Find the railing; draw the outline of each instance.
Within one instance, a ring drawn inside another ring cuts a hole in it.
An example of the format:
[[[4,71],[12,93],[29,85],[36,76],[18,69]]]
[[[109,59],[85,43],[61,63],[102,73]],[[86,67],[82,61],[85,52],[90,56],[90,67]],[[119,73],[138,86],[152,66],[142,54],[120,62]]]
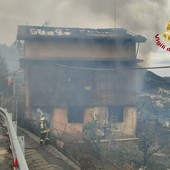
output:
[[[8,133],[10,140],[12,153],[13,155],[14,167],[19,169],[20,170],[29,170],[25,159],[24,152],[24,138],[22,137],[17,137],[17,122],[12,122],[12,114],[8,113],[7,110],[0,107],[0,115],[4,118],[8,132]]]

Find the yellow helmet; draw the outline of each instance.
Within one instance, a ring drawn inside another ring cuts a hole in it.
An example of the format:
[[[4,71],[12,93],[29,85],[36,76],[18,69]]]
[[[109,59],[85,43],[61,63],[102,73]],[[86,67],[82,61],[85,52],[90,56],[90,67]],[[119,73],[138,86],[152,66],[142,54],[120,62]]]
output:
[[[45,116],[43,115],[42,114],[41,120],[45,120]]]

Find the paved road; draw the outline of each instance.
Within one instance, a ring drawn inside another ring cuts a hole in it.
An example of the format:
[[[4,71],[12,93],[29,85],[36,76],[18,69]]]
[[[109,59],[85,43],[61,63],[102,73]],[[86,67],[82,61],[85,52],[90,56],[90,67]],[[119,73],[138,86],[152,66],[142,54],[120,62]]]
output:
[[[46,146],[40,146],[39,143],[39,138],[31,133],[21,128],[18,128],[18,135],[20,136],[24,136],[26,145],[24,146],[26,147],[25,151],[25,155],[29,170],[80,170],[80,168],[71,161],[60,152],[50,145]]]

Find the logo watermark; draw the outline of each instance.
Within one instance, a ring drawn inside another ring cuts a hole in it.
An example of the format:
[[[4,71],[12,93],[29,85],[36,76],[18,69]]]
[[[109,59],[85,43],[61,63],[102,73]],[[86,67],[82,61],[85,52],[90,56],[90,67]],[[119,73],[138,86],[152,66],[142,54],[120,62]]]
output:
[[[170,20],[167,25],[167,29],[166,27],[167,31],[163,32],[162,37],[166,40],[163,42],[161,41],[160,36],[161,35],[157,34],[155,36],[157,46],[158,46],[163,49],[167,51],[170,51],[170,47],[166,47],[166,46],[170,41]]]

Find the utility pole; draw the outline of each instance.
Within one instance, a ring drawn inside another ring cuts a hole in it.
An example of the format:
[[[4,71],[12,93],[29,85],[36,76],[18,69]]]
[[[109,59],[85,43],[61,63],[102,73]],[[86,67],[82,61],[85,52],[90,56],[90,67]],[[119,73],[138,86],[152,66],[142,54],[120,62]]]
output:
[[[13,103],[12,111],[13,113],[13,118],[16,118],[16,108],[15,110],[16,104],[15,100],[16,94],[16,85],[15,74],[13,74],[13,90],[12,97],[13,101],[12,99]]]
[[[0,107],[2,107],[2,97],[0,93]]]
[[[17,121],[17,117],[18,107],[17,109],[18,103],[18,99],[16,95],[16,76],[17,75],[13,74],[13,88],[12,97],[13,101],[12,99],[12,106],[13,104],[12,108],[13,116],[14,121]]]
[[[18,121],[18,97],[15,97],[15,120]]]
[[[115,0],[115,27],[116,29],[116,25],[117,13],[117,0]]]
[[[27,67],[25,73],[25,95],[26,99],[25,97],[26,104],[25,108],[26,106],[25,117],[29,119],[31,118],[30,106],[30,102],[29,87],[28,79],[29,75],[29,71]]]

